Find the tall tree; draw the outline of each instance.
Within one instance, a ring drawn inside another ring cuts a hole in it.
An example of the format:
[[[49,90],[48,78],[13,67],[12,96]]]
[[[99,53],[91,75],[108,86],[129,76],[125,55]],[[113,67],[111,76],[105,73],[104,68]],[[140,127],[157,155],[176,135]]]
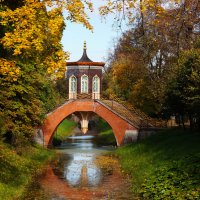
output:
[[[179,59],[179,63],[177,66],[177,72],[175,77],[171,81],[167,88],[166,97],[166,104],[169,112],[181,118],[184,127],[184,117],[189,118],[191,128],[200,128],[200,53],[199,42],[197,46],[189,50],[183,51]]]
[[[115,92],[126,98],[128,100],[133,102],[138,107],[136,96],[134,94],[133,100],[130,99],[131,93],[139,95],[143,101],[138,101],[139,103],[144,102],[139,107],[149,114],[157,115],[161,115],[162,108],[164,103],[166,86],[176,72],[176,67],[181,51],[188,50],[192,48],[200,32],[199,24],[200,26],[199,13],[200,9],[198,1],[194,0],[195,1],[185,1],[176,5],[169,6],[170,1],[140,1],[137,7],[139,9],[138,16],[132,12],[130,23],[132,23],[132,28],[123,35],[115,49],[114,53],[111,57],[110,62],[110,66],[111,79],[120,79],[115,86]],[[121,3],[123,4],[122,8],[127,5],[129,10],[131,8],[133,12],[134,7],[129,7],[128,3],[133,2],[135,5],[139,2],[129,1],[113,1],[107,7],[103,7],[102,10],[108,13],[117,8],[115,3]],[[137,71],[140,72],[138,69],[143,69],[143,74],[139,73],[138,79],[141,79],[143,83],[139,90],[137,82],[131,82],[133,75],[132,69],[129,63],[138,67]],[[124,64],[124,71],[126,68],[126,74],[123,73],[122,69],[118,67],[117,62],[119,64],[122,57],[126,59],[126,64]],[[150,110],[145,109],[145,104],[151,105],[152,109]],[[113,74],[117,71],[119,78]],[[120,91],[127,91],[129,96],[125,93]],[[127,78],[129,84],[123,79]],[[133,91],[137,87],[137,93]],[[144,94],[143,99],[141,94]],[[124,11],[120,9],[117,11]]]
[[[58,101],[59,94],[55,91],[55,82],[59,77],[63,76],[66,66],[66,60],[69,54],[62,50],[61,39],[63,30],[65,26],[62,11],[67,9],[67,19],[76,22],[81,23],[87,28],[92,29],[85,12],[86,5],[92,10],[91,3],[86,0],[52,1],[48,0],[40,1],[36,0],[10,1],[1,0],[0,4],[0,80],[1,93],[0,94],[0,121],[4,124],[0,134],[7,138],[20,152],[20,147],[31,142],[34,134],[35,128],[41,124],[46,113],[53,108]]]

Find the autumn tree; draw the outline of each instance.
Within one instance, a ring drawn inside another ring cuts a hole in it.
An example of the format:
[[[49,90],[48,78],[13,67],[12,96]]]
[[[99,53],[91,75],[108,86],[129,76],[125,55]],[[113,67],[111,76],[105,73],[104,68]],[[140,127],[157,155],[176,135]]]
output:
[[[105,76],[107,78],[108,86],[105,92],[108,95],[120,97],[122,99],[128,101],[136,106],[136,107],[149,114],[152,114],[155,110],[155,109],[152,103],[152,95],[149,91],[148,87],[149,81],[148,74],[148,70],[145,63],[144,58],[142,55],[142,50],[133,45],[130,45],[132,36],[131,36],[133,32],[129,31],[123,35],[115,49],[115,51],[112,55],[110,59],[109,68]]]
[[[167,87],[166,98],[165,104],[169,113],[174,115],[178,117],[184,128],[184,120],[185,118],[190,120],[190,124],[191,128],[200,128],[200,48],[199,43],[192,48],[193,49],[183,51],[180,56],[179,61],[177,67],[177,72],[174,78],[172,79]]]
[[[67,1],[54,1],[46,0],[42,1],[34,0],[27,0],[17,1],[0,1],[0,43],[1,47],[0,54],[0,84],[1,88],[0,99],[0,120],[4,127],[1,131],[1,135],[9,140],[18,150],[22,144],[28,144],[32,139],[34,134],[35,128],[41,124],[45,114],[53,108],[58,102],[60,96],[55,88],[55,81],[60,77],[62,77],[66,67],[66,60],[69,54],[62,50],[61,39],[63,30],[65,26],[63,14],[64,8],[67,12],[67,19],[78,23],[82,23],[87,29],[92,29],[85,12],[85,6],[92,10],[92,4],[88,1],[73,0]]]
[[[116,8],[126,16],[126,12],[132,10],[132,13],[129,12],[128,18],[130,23],[132,23],[131,29],[123,35],[115,49],[114,53],[111,57],[110,63],[111,71],[111,79],[115,79],[115,83],[119,83],[113,87],[117,87],[118,90],[113,91],[118,95],[122,94],[122,84],[126,85],[123,90],[130,94],[138,94],[142,100],[137,99],[135,95],[130,99],[126,94],[125,98],[149,114],[161,116],[163,109],[162,109],[165,97],[166,86],[176,72],[176,67],[181,51],[191,49],[199,34],[199,2],[195,0],[193,1],[187,1],[171,6],[169,6],[170,1],[142,1],[138,2],[130,1],[108,1],[110,2],[107,6],[102,8],[103,14],[107,14]],[[139,73],[138,79],[143,80],[143,86],[136,92],[134,92],[134,87],[136,87],[137,83],[130,80],[132,76],[133,72],[129,64],[137,66],[137,69],[134,73],[141,72],[138,69],[142,69],[144,73]],[[122,57],[127,60],[125,66],[117,67],[115,63],[119,64]],[[150,104],[154,112],[145,109],[145,103]],[[128,3],[132,2],[134,6],[130,7]],[[128,84],[125,80],[127,76],[130,84]],[[126,69],[126,74],[123,73],[122,68]],[[118,76],[113,76],[116,71],[118,72]],[[137,101],[144,104],[139,105],[138,106]],[[122,82],[116,82],[118,79]],[[134,13],[134,8],[137,11]],[[139,59],[143,62],[138,62]]]

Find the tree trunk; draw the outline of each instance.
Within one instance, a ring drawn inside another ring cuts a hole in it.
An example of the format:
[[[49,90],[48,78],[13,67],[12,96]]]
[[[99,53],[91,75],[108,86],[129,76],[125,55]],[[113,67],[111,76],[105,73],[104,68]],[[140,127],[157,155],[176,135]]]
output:
[[[181,122],[184,130],[185,130],[184,117],[185,116],[181,115]]]
[[[194,128],[193,118],[191,114],[189,116],[190,125],[190,129],[193,130]]]

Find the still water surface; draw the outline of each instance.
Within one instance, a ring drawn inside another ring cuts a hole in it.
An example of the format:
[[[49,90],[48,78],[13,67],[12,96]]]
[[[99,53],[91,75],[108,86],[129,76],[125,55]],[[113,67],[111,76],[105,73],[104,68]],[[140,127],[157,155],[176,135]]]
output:
[[[49,165],[44,174],[38,179],[39,188],[43,191],[39,193],[37,187],[35,192],[34,197],[26,199],[34,199],[41,200],[39,199],[56,200],[124,200],[131,200],[132,198],[128,189],[129,185],[122,175],[117,161],[112,160],[109,156],[105,156],[105,153],[114,151],[116,149],[113,147],[97,147],[93,142],[93,136],[73,136],[75,137],[70,137],[65,141],[62,144],[58,149],[57,147],[58,154],[57,158]],[[101,164],[99,165],[96,161],[99,157],[103,157],[99,161],[104,163],[109,162],[109,170],[104,169]]]
[[[97,156],[103,154],[107,153],[106,152],[112,151],[115,149],[112,147],[97,147],[93,142],[93,136],[75,136],[67,138],[67,141],[63,142],[60,148],[59,147],[59,152],[62,153],[61,159],[67,160],[68,161],[63,163],[64,167],[64,169],[63,174],[64,178],[69,185],[75,187],[95,187],[101,184],[102,178],[102,173],[100,168],[96,165],[94,161]],[[64,159],[63,157],[67,158],[69,159]]]

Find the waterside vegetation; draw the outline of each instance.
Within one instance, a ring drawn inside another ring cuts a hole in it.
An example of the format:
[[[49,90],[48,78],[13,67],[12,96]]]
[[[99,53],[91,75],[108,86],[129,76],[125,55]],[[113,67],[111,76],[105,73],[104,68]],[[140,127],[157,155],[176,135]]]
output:
[[[64,119],[57,128],[57,129],[54,136],[53,140],[53,144],[56,145],[57,145],[61,144],[62,140],[64,140],[68,135],[69,137],[73,129],[77,124],[77,123],[71,120],[65,119]]]
[[[97,125],[97,129],[99,133],[98,134],[95,139],[95,141],[97,144],[98,145],[111,145],[116,146],[116,141],[113,131],[107,122],[101,118],[99,118]]]
[[[36,145],[34,145],[26,149],[23,154],[19,155],[13,147],[4,143],[0,142],[0,167],[1,171],[0,176],[0,199],[4,199],[8,200],[15,199],[22,199],[24,194],[26,193],[26,188],[30,185],[33,180],[35,176],[37,176],[42,173],[47,163],[55,156],[55,152],[52,150],[45,149]]]
[[[173,130],[165,130],[143,141],[117,149],[115,155],[119,158],[123,170],[130,178],[132,182],[132,190],[135,195],[142,199],[152,199],[156,200],[165,199],[175,200],[180,199],[191,199],[195,200],[200,198],[200,134],[196,132],[186,131],[175,129]]]

